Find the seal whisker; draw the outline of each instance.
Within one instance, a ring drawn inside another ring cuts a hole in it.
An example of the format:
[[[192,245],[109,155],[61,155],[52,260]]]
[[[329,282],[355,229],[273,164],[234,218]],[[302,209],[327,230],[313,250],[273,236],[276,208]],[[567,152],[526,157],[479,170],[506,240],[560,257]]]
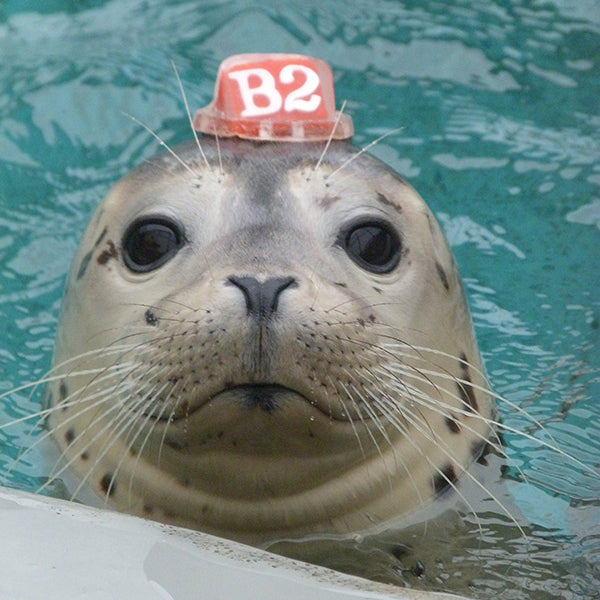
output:
[[[102,404],[105,400],[99,400],[95,397],[86,397],[82,398],[82,390],[77,390],[75,393],[68,396],[59,404],[48,407],[24,417],[14,420],[9,423],[2,425],[0,429],[22,422],[33,419],[37,419],[31,426],[26,439],[29,440],[36,430],[38,430],[49,417],[59,412],[63,412],[70,407],[76,406],[81,410],[75,415],[62,417],[62,424],[67,425],[80,414],[88,410],[93,409]],[[54,437],[54,433],[51,428],[49,431],[37,437],[33,443],[24,443],[17,457],[9,466],[6,473],[7,477],[20,464],[24,457],[48,439]],[[73,376],[93,374],[94,370],[86,370],[81,372],[75,372]],[[101,390],[98,395],[107,397],[106,390]],[[82,402],[91,402],[91,404],[81,409]]]
[[[339,124],[345,109],[347,102],[345,99],[342,104],[340,109],[337,114],[336,119],[330,133],[323,150],[316,164],[313,169],[313,172],[317,172],[321,165],[330,146],[337,128]]]
[[[416,493],[420,496],[420,491],[416,482],[412,476],[411,470],[409,466],[395,447],[391,438],[384,424],[381,419],[383,417],[390,424],[389,416],[385,410],[380,414],[371,407],[374,406],[381,406],[380,399],[371,390],[367,389],[366,392],[372,398],[373,402],[365,402],[364,405],[369,417],[377,426],[377,428],[387,443],[392,453],[393,460],[396,467],[397,472],[399,464],[413,481]],[[388,476],[388,483],[391,492],[393,489],[393,472],[387,470]],[[400,427],[396,426],[395,429],[405,435],[409,430],[405,427]],[[385,463],[385,458],[379,447],[377,447],[383,462]],[[401,424],[401,419],[399,419],[397,424]],[[380,391],[383,397],[385,394]],[[419,501],[423,500],[419,497]]]
[[[351,413],[348,411],[343,398],[338,396],[337,400],[340,404],[343,410],[348,416],[348,420],[350,424],[359,447],[362,457],[366,458],[367,454],[364,447],[360,436],[356,428],[356,425],[353,418]],[[332,377],[328,374],[327,378],[335,390],[336,384]]]
[[[467,477],[478,487],[492,499],[517,528],[523,539],[528,540],[528,536],[523,529],[514,516],[501,500],[486,486],[481,483],[476,477],[457,460],[455,455],[452,450],[443,439],[431,437],[434,433],[425,421],[426,428],[422,426],[423,421],[419,418],[412,418],[409,410],[405,414],[415,429],[421,433],[428,440],[435,443],[452,462],[453,469],[460,468],[460,476]],[[450,484],[453,490],[459,494],[461,498],[467,505],[470,511],[476,518],[479,523],[476,510],[455,484],[459,476],[454,477],[453,481],[426,456],[424,457],[443,479],[446,483]]]
[[[404,127],[400,127],[391,130],[383,134],[376,139],[372,141],[366,146],[362,148],[356,153],[350,157],[332,172],[326,175],[326,179],[333,178],[337,174],[343,170],[350,164],[360,157],[363,154],[382,141],[386,138],[397,133],[398,133],[404,129]]]
[[[502,396],[474,383],[453,375],[449,373],[445,373],[441,370],[421,369],[422,373],[426,374],[439,376],[446,379],[458,382],[463,385],[467,385],[475,390],[481,391],[492,395],[496,401],[507,404],[510,408],[526,417],[535,426],[537,430],[542,432],[550,438],[550,442],[535,437],[531,434],[494,419],[488,420],[489,424],[494,426],[502,430],[519,436],[534,442],[547,449],[557,453],[571,461],[579,467],[589,472],[596,474],[596,471],[591,467],[563,450],[543,424],[520,406],[507,399]],[[464,416],[471,416],[470,411],[464,409],[457,411]],[[499,439],[495,445],[494,443],[494,448],[499,451],[502,445]],[[454,399],[459,400],[459,396],[455,394],[451,394]],[[525,477],[523,473],[519,470],[522,476]],[[448,408],[454,408],[450,406],[445,406]]]
[[[179,87],[180,93],[184,103],[186,114],[187,115],[194,139],[203,161],[206,166],[209,170],[212,170],[211,166],[202,148],[197,131],[194,126],[192,116],[185,91],[177,68],[174,61],[171,59],[171,65],[174,71],[177,82]]]
[[[383,459],[383,453],[379,444],[370,428],[366,427],[367,432],[379,456]],[[353,398],[352,394],[343,381],[339,381],[339,385],[341,386],[345,393],[347,399],[351,401],[354,406],[356,406],[356,402]],[[338,400],[342,406],[347,415],[351,415],[341,395]],[[358,407],[355,412],[362,423],[365,424],[365,421],[361,410]],[[364,403],[360,403],[365,407],[369,406]]]
[[[443,398],[440,394],[435,400],[428,394],[406,381],[407,377],[419,380],[414,371],[408,369],[403,375],[405,377],[398,381],[401,385],[401,391],[410,390],[410,398],[414,402],[442,417],[447,417],[448,413],[452,413],[465,417],[466,420],[461,422],[460,426],[474,436],[485,442],[497,452],[508,459],[500,441],[494,431],[494,427],[498,424],[496,420],[490,419],[477,413],[473,413],[469,410],[443,400]],[[474,419],[488,426],[488,435],[481,434],[476,428],[469,425],[468,419]],[[375,370],[378,375],[386,377],[391,376],[395,379],[397,375],[395,370],[391,372],[383,366]],[[462,400],[458,395],[448,391],[449,396],[458,403]],[[490,439],[489,434],[497,438],[495,442]],[[404,405],[400,406],[395,406],[396,409],[402,409]],[[432,383],[428,378],[427,383]]]
[[[152,417],[152,411],[148,410],[144,419],[142,419],[137,432],[130,441],[124,452],[122,457],[115,469],[115,476],[121,469],[124,461],[127,455],[127,451],[134,452],[134,445],[138,437],[147,427],[150,422],[150,426],[142,442],[136,450],[136,458],[131,470],[129,479],[128,494],[129,504],[132,505],[133,486],[135,474],[146,445],[152,434],[157,422],[160,421],[163,415],[169,409],[166,400],[162,405],[161,409],[156,417]],[[158,459],[156,467],[160,468],[160,463],[162,448],[162,441],[159,451]],[[177,383],[169,389],[169,395],[174,394]],[[159,389],[157,394],[161,394],[164,389]]]
[[[475,483],[479,488],[490,496],[510,519],[514,522],[522,533],[526,536],[512,514],[506,506],[495,496],[491,490],[484,486],[464,467],[460,466],[462,472],[467,473],[467,477]],[[521,473],[524,482],[528,480],[516,463],[509,458],[500,446],[497,446],[486,437],[480,434],[466,422],[462,422],[461,426],[485,442],[502,456],[508,460]],[[425,436],[432,441],[434,440],[435,432],[421,414],[419,419],[411,419],[412,424]],[[457,458],[448,444],[441,439],[436,441],[436,445],[441,446],[448,458],[453,461],[452,464],[462,464]],[[426,395],[419,394],[417,389],[415,396],[426,400],[423,404],[440,415],[444,415],[444,411],[437,408],[438,402],[428,403]],[[437,470],[446,482],[447,478],[443,471]],[[408,407],[403,406],[402,415],[405,411],[410,414]],[[424,423],[428,426],[424,428],[417,423]],[[473,417],[472,413],[468,413],[466,416]],[[463,500],[468,504],[467,499],[463,497]],[[477,518],[476,512],[472,511],[475,517]],[[451,486],[458,491],[455,485]],[[393,414],[392,410],[387,413]]]
[[[51,414],[61,415],[60,429],[62,430],[71,423],[79,422],[85,413],[91,413],[86,425],[69,444],[85,436],[90,429],[100,417],[104,417],[112,412],[118,412],[125,402],[115,403],[115,398],[118,398],[117,391],[122,388],[126,380],[120,377],[122,373],[132,373],[139,368],[139,363],[121,363],[109,366],[104,369],[101,377],[95,377],[88,382],[86,386],[77,390],[60,403],[54,406]],[[77,458],[76,456],[58,471],[58,461],[52,471],[53,475],[50,480],[54,479],[69,468]],[[72,407],[77,407],[77,411],[67,416],[61,416],[63,411]],[[109,410],[100,412],[97,410],[106,403],[110,403]],[[51,428],[48,435],[55,435],[55,428]],[[110,382],[111,386],[103,387],[104,381]],[[98,436],[90,440],[88,446],[95,442]],[[93,393],[88,392],[93,387],[99,390]],[[43,486],[37,491],[41,491],[47,486]],[[114,375],[120,376],[115,380]],[[65,447],[63,454],[67,451]],[[112,423],[107,426],[111,427]]]
[[[102,388],[92,394],[85,392],[91,385],[75,391],[76,401],[70,402],[70,406],[77,407],[77,411],[61,419],[60,426],[61,430],[73,423],[80,421],[83,414],[90,414],[86,424],[68,444],[59,458],[60,462],[65,455],[66,450],[71,443],[85,437],[90,430],[100,418],[108,415],[112,412],[119,412],[123,405],[124,401],[114,402],[119,395],[115,393],[122,384],[124,380],[119,380],[110,387]],[[52,471],[54,479],[69,467],[71,462],[67,465],[57,471],[59,462],[56,463]],[[56,408],[55,414],[59,415],[63,411],[60,403]],[[90,446],[97,437],[90,439],[88,444],[84,449]],[[57,428],[52,427],[49,432],[55,435]],[[108,410],[98,410],[108,403]],[[102,379],[94,380],[97,385],[102,384]],[[106,379],[110,379],[108,374]]]
[[[373,396],[375,406],[382,408],[381,413],[387,422],[408,441],[410,445],[420,456],[424,458],[425,454],[422,449],[410,436],[410,422],[403,411],[391,413],[385,409],[387,397],[384,393],[379,397]],[[419,503],[425,502],[426,498],[421,491],[421,487],[414,475],[410,464],[401,455],[391,442],[391,439],[388,437],[396,466],[400,464],[408,478],[418,499]],[[381,428],[385,429],[384,424],[378,419]]]
[[[419,430],[416,426],[414,420],[409,419],[410,411],[398,411],[381,410],[386,419],[399,433],[403,435],[412,448],[436,470],[439,470],[424,451],[420,445],[410,437],[410,425]],[[420,503],[426,500],[422,493],[419,485],[413,474],[411,467],[402,459],[399,460],[412,483]],[[384,409],[389,400],[385,395],[382,399],[376,400]]]
[[[165,148],[166,151],[173,156],[178,163],[195,178],[197,177],[197,173],[179,156],[175,153],[171,147],[156,133],[148,126],[132,115],[123,111],[122,113],[144,129],[157,141],[161,147]]]
[[[136,420],[133,416],[136,412],[128,408],[125,401],[121,399],[106,411],[98,414],[95,420],[91,421],[88,425],[88,429],[95,425],[101,418],[106,422],[93,436],[88,442],[87,447],[89,448],[99,440],[103,440],[98,452],[95,455],[94,460],[86,475],[82,477],[79,484],[72,494],[73,499],[77,496],[94,471],[113,446],[115,442],[134,427]],[[105,502],[107,502],[111,492],[116,472],[112,472],[112,477],[105,494]],[[110,420],[106,418],[112,413],[116,413],[116,418]],[[136,401],[138,405],[145,402],[145,396]],[[87,431],[79,434],[80,437],[87,433]],[[122,407],[126,410],[121,411]],[[108,436],[104,435],[108,432]]]
[[[168,418],[164,419],[165,423],[161,437],[159,442],[159,446],[156,465],[159,469],[161,464],[162,458],[163,449],[166,442],[166,437],[170,426],[177,412],[179,402],[176,402],[171,408]],[[156,420],[156,424],[157,423],[162,420],[168,406],[167,403],[164,403],[164,407],[165,411],[161,411],[161,412]]]
[[[64,361],[60,364],[54,365],[49,371],[36,381],[30,382],[0,393],[0,400],[25,390],[31,389],[30,399],[38,388],[43,385],[47,385],[61,380],[67,377],[74,377],[82,375],[91,375],[96,373],[100,373],[105,369],[102,367],[90,368],[67,374],[58,372],[66,366],[75,363],[81,358],[89,358],[99,354],[105,355],[106,348],[99,349],[91,350],[70,358]],[[17,424],[30,419],[41,415],[43,411],[38,412],[40,413],[29,414],[5,424],[0,424],[0,429],[12,425]],[[120,351],[117,348],[116,352]]]
[[[213,129],[216,147],[217,151],[217,155],[220,172],[220,175],[223,177],[225,173],[224,173],[222,157],[218,132],[217,132],[215,124],[213,122]]]
[[[395,447],[383,423],[380,418],[382,416],[401,434],[405,436],[409,433],[406,421],[401,411],[394,410],[393,412],[382,410],[381,414],[371,409],[371,403],[362,399],[361,403],[367,412],[371,420],[376,423],[379,431],[383,436],[392,452],[393,457],[396,465],[400,464],[411,481],[420,502],[424,500],[422,496],[418,485],[409,466]],[[386,393],[377,386],[374,386],[380,395],[376,396],[374,392],[367,387],[365,391],[374,401],[376,405],[382,405],[381,398],[386,398]],[[385,463],[385,458],[378,443],[374,438],[368,426],[367,429],[376,448],[383,462]],[[346,369],[346,373],[351,379],[354,378],[354,374]],[[388,476],[388,483],[391,483],[391,473],[386,469]],[[361,412],[358,408],[357,411],[363,421]]]

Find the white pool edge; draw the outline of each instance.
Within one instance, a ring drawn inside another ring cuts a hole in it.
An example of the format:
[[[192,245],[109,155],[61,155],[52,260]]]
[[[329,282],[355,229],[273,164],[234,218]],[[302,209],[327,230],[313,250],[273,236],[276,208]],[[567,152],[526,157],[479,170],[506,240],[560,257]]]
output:
[[[227,540],[126,515],[35,495],[0,487],[0,597],[4,600],[67,600],[80,598],[88,600],[112,599],[139,600],[323,600],[389,599],[404,600],[456,600],[458,596],[410,590],[380,584],[289,559]]]

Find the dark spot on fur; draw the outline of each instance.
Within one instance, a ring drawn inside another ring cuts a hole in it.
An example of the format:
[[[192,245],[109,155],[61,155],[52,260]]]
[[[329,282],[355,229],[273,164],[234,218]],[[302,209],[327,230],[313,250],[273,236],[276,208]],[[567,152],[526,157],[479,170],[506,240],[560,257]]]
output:
[[[118,254],[117,250],[114,243],[109,239],[106,244],[107,247],[100,253],[97,259],[98,264],[104,265],[112,258],[117,258]]]
[[[383,292],[383,290],[381,288],[373,287],[374,291],[380,294],[384,293]]]
[[[391,553],[395,558],[399,560],[409,555],[411,551],[410,547],[403,544],[397,544],[391,549]]]
[[[456,381],[457,389],[461,399],[467,408],[474,412],[478,412],[478,404],[472,384],[469,367],[466,355],[462,352],[460,356],[460,365],[462,382]]]
[[[391,201],[383,194],[379,192],[377,194],[377,200],[383,205],[391,207],[399,213],[402,213],[402,207]]]
[[[69,392],[68,387],[64,380],[61,380],[58,387],[58,391],[60,402],[63,405],[61,410],[65,411],[69,409],[65,402],[69,396]]]
[[[452,488],[452,485],[457,481],[457,476],[453,464],[447,464],[434,478],[433,483],[434,491],[438,496]]]
[[[95,248],[98,247],[106,235],[108,230],[108,229],[106,226],[96,241],[94,245]]]
[[[486,457],[492,449],[492,447],[487,440],[474,441],[471,447],[471,453],[474,460],[479,464],[484,466],[488,466],[488,462]]]
[[[46,387],[44,394],[42,404],[43,404],[43,408],[48,408],[53,407],[55,403],[54,400],[54,396],[51,391],[47,388]]]
[[[89,460],[89,453],[87,452],[82,452],[80,456],[81,460],[85,461]]]
[[[411,571],[414,576],[419,577],[419,578],[423,576],[425,572],[425,568],[424,564],[420,561],[417,561],[412,568]]]
[[[69,428],[65,433],[65,440],[67,444],[68,445],[69,445],[74,441],[75,437],[75,432],[73,428]]]
[[[116,485],[114,479],[114,475],[111,473],[106,473],[102,478],[100,482],[100,486],[102,490],[106,495],[111,496],[115,495],[116,489]]]
[[[448,428],[452,433],[457,434],[461,432],[461,429],[459,423],[453,418],[449,417],[445,417],[445,422]]]
[[[437,272],[441,280],[443,285],[446,290],[449,290],[450,288],[448,280],[446,273],[441,265],[436,261],[435,264]]]
[[[341,195],[330,195],[328,194],[317,200],[317,204],[325,209],[329,209],[332,205],[341,200]]]
[[[175,440],[167,439],[164,443],[171,448],[175,450],[181,450],[186,448],[187,444]]]
[[[376,322],[376,318],[374,314],[370,314],[368,317],[368,319],[371,323],[375,323]]]
[[[145,320],[147,324],[152,326],[156,326],[158,322],[158,317],[149,309],[144,313]]]
[[[83,258],[80,264],[77,274],[76,279],[79,280],[84,276],[93,254],[93,250],[90,250]]]
[[[342,282],[335,282],[334,284],[337,286],[344,288],[347,288],[347,284]]]
[[[433,223],[433,216],[429,213],[431,212],[427,212],[426,215],[427,220],[430,232],[433,239],[435,240],[437,239],[436,230]]]
[[[471,446],[471,454],[474,460],[478,460],[484,456],[489,450],[487,440],[478,440],[473,442]]]

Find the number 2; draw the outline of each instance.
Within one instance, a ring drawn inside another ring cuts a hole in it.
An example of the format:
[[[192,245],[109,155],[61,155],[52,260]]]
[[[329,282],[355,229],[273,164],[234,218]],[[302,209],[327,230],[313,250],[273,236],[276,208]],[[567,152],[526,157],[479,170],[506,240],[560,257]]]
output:
[[[318,107],[321,101],[321,96],[313,93],[318,89],[320,82],[318,74],[311,69],[302,65],[295,65],[291,64],[286,66],[281,70],[279,78],[282,83],[287,84],[293,83],[295,79],[295,73],[299,72],[305,75],[306,81],[298,88],[290,92],[287,96],[284,103],[284,111],[289,112],[296,110],[303,112],[314,112]],[[304,98],[310,95],[309,99]]]

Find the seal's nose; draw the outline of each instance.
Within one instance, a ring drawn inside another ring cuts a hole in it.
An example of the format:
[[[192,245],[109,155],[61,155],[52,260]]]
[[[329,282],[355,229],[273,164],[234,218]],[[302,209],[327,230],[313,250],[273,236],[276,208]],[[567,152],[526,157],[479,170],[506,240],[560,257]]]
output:
[[[277,311],[280,294],[285,290],[291,287],[297,287],[297,281],[292,277],[282,277],[270,278],[262,282],[251,276],[232,276],[228,278],[227,283],[238,287],[244,295],[248,315],[261,319],[270,318]]]

